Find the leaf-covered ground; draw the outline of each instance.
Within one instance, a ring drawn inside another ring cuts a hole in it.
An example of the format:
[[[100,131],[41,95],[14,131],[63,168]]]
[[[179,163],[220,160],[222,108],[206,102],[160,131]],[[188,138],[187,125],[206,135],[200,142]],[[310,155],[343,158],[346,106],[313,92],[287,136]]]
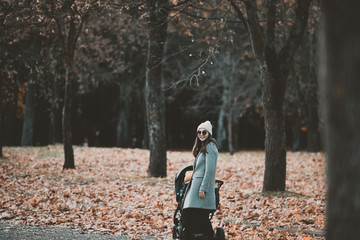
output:
[[[147,178],[149,151],[138,149],[104,148],[74,147],[76,169],[62,171],[63,153],[61,144],[54,146],[30,148],[10,147],[3,148],[5,157],[0,160],[0,221],[13,224],[59,226],[116,235],[128,235],[135,239],[141,239],[141,236],[156,236],[160,239],[172,239],[173,216],[176,206],[173,181],[176,173],[182,167],[192,164],[193,158],[189,151],[169,151],[167,155],[168,161],[167,178]],[[221,189],[221,208],[216,213],[212,221],[214,228],[221,226],[225,229],[228,239],[324,239],[326,200],[325,167],[323,154],[319,153],[314,154],[302,152],[295,153],[287,152],[287,192],[266,194],[261,193],[264,168],[264,153],[260,151],[242,151],[232,156],[226,153],[219,153],[217,178],[226,182]]]

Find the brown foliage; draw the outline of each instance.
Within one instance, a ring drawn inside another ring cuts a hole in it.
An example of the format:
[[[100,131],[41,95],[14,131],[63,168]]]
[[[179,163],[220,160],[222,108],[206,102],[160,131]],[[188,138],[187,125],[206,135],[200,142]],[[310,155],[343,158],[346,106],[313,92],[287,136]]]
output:
[[[149,155],[148,150],[132,149],[75,147],[74,151],[77,164],[76,170],[62,170],[63,156],[61,145],[47,147],[29,148],[4,148],[5,159],[0,160],[0,221],[33,225],[52,225],[101,232],[105,234],[128,235],[136,239],[144,235],[158,236],[159,239],[172,239],[173,214],[176,208],[173,180],[176,173],[181,167],[192,164],[191,152],[168,151],[168,178],[147,178],[147,171]],[[221,190],[221,207],[216,213],[212,221],[214,227],[221,226],[225,229],[228,239],[324,239],[324,237],[310,234],[324,232],[326,190],[324,176],[324,155],[300,152],[287,154],[287,193],[261,194],[264,168],[264,153],[259,151],[244,151],[231,156],[224,153],[219,154],[217,178],[226,181]]]

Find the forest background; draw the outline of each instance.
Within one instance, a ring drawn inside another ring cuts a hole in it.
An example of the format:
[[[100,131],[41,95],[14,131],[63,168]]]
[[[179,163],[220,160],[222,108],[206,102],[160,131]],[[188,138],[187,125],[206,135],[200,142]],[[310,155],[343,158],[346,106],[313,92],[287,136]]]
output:
[[[254,166],[257,174],[264,172],[262,192],[285,191],[286,173],[288,160],[288,180],[301,170],[307,171],[304,167],[293,164],[296,157],[286,150],[318,152],[324,148],[327,155],[327,168],[328,192],[321,188],[320,200],[312,201],[321,205],[317,219],[301,219],[301,211],[285,212],[286,216],[306,224],[320,224],[320,232],[324,229],[324,202],[328,195],[326,223],[328,239],[355,239],[359,236],[358,219],[359,148],[359,72],[356,68],[359,62],[359,21],[357,21],[359,4],[345,0],[340,3],[331,0],[322,2],[321,14],[318,0],[256,1],[252,0],[204,1],[151,0],[145,1],[77,1],[73,0],[55,1],[6,1],[0,2],[1,60],[0,149],[4,146],[32,146],[59,143],[64,145],[65,162],[63,168],[75,168],[73,145],[120,147],[109,149],[101,156],[94,155],[90,157],[106,160],[106,153],[127,151],[131,148],[137,148],[134,152],[142,153],[141,148],[148,148],[149,167],[141,172],[148,172],[148,177],[167,177],[167,149],[192,149],[196,125],[205,120],[211,120],[215,128],[220,151],[234,153],[241,149],[265,149],[264,154],[255,158],[264,164]],[[14,196],[25,180],[28,186],[42,186],[42,172],[37,170],[39,166],[46,171],[50,164],[25,153],[28,149],[5,147],[9,158],[2,158],[1,183],[10,185],[1,189],[4,194],[9,194],[1,204],[10,211],[25,209],[25,213],[2,212],[2,219],[23,218],[31,208],[37,208],[40,199],[33,197],[35,190],[25,196],[32,198],[15,203]],[[241,179],[230,172],[230,177],[235,176],[228,185],[225,207],[231,207],[248,198],[239,193],[239,201],[232,201],[231,191]],[[323,184],[323,156],[306,155],[307,167],[317,164],[313,177],[317,174]],[[233,157],[229,169],[236,169],[239,156],[250,166],[248,154]],[[269,221],[257,214],[249,216],[263,221],[266,236],[275,229],[265,224]],[[79,160],[79,170],[84,174],[85,159],[75,147]],[[264,195],[256,193],[252,195],[266,207]],[[161,179],[145,178],[140,185],[154,181],[158,183]],[[65,183],[59,187],[67,187],[66,170],[61,173]],[[69,212],[69,206],[60,206],[59,212]],[[319,29],[319,18],[323,13],[324,25]],[[248,179],[253,183],[257,177],[250,172]],[[232,223],[241,224],[248,214],[242,220],[235,219]],[[41,180],[39,185],[34,184],[33,177]],[[41,161],[32,168],[32,160]],[[47,195],[41,201],[54,200]],[[73,209],[83,204],[79,199]],[[318,41],[318,28],[323,42]],[[324,133],[324,137],[322,145],[319,137]],[[314,216],[312,207],[307,213]],[[167,227],[172,220],[166,217]],[[169,166],[169,173],[176,170]],[[29,148],[38,153],[38,148]],[[76,169],[69,174],[78,174]],[[42,147],[49,152],[52,148]],[[314,186],[321,186],[313,180]]]
[[[2,107],[1,112],[3,144],[7,146],[29,146],[54,144],[62,142],[62,114],[65,90],[67,53],[63,43],[77,37],[74,44],[73,76],[71,118],[72,143],[77,145],[148,148],[145,92],[148,10],[142,1],[118,2],[104,1],[98,2],[76,3],[76,17],[73,22],[74,37],[71,33],[70,18],[66,5],[59,7],[56,2],[2,1],[1,71]],[[265,136],[263,107],[261,97],[259,67],[253,55],[247,30],[229,1],[183,1],[173,1],[167,23],[167,35],[162,62],[162,88],[166,106],[165,117],[166,149],[191,149],[195,137],[194,133],[197,125],[207,119],[212,121],[221,151],[236,151],[240,149],[263,149]],[[317,33],[320,11],[317,1],[313,1],[309,14],[309,20],[287,82],[284,105],[286,126],[286,147],[294,151],[305,150],[313,152],[320,151],[321,118],[318,113],[317,60]],[[277,45],[284,45],[294,21],[295,1],[280,1],[277,8],[276,37]],[[265,2],[259,2],[259,11],[266,8]],[[260,15],[260,24],[264,26],[265,16]]]

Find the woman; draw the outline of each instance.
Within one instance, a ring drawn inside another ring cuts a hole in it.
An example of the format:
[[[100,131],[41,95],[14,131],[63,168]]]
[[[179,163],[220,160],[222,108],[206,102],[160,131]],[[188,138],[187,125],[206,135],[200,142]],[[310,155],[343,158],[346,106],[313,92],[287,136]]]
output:
[[[186,195],[183,207],[183,224],[185,235],[185,239],[193,239],[193,234],[202,234],[212,240],[214,234],[209,217],[209,212],[216,210],[215,187],[215,179],[218,153],[217,144],[215,139],[211,137],[212,135],[212,126],[209,120],[200,124],[197,129],[197,134],[192,151],[195,158],[193,164],[193,173],[191,177],[191,183]]]

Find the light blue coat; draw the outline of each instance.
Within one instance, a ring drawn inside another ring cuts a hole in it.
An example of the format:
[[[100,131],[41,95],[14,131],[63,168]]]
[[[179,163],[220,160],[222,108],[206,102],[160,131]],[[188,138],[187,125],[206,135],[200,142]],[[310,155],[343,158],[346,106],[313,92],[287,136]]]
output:
[[[207,146],[207,153],[201,153],[195,158],[193,163],[194,169],[191,185],[186,194],[183,209],[188,208],[199,208],[203,209],[216,210],[215,188],[216,168],[217,165],[218,151],[214,143],[210,142]],[[205,198],[201,199],[199,196],[199,191],[205,191]]]

